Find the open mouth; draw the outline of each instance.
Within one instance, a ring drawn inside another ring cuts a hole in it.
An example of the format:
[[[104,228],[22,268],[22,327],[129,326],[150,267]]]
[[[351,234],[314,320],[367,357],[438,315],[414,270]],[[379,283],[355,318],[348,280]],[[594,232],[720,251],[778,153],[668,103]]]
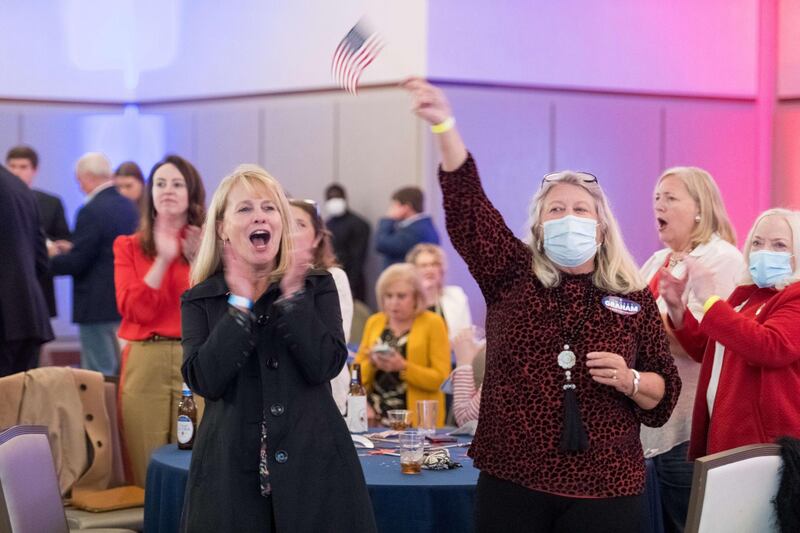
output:
[[[668,226],[668,222],[664,219],[659,217],[660,218],[657,218],[658,231],[662,231]]]
[[[257,251],[262,251],[266,250],[266,249],[271,237],[271,235],[268,231],[261,229],[253,231],[250,235],[249,238],[251,242]]]

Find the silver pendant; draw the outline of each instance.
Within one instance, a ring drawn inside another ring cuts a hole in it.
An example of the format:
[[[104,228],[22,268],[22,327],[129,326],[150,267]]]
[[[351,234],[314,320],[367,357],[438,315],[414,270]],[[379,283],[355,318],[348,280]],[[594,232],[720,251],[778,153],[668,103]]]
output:
[[[574,367],[576,362],[576,357],[574,353],[569,349],[569,345],[564,345],[564,350],[558,354],[558,363],[561,368],[566,370],[570,369]]]

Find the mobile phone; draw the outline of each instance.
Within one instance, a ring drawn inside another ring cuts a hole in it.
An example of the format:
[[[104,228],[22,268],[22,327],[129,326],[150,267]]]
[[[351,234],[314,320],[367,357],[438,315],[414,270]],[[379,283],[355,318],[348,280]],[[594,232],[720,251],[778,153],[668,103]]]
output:
[[[426,437],[431,444],[440,444],[453,443],[457,442],[457,438],[452,436],[446,435],[435,435]]]
[[[389,357],[393,350],[388,344],[377,344],[372,348],[372,352],[373,352],[382,357]]]

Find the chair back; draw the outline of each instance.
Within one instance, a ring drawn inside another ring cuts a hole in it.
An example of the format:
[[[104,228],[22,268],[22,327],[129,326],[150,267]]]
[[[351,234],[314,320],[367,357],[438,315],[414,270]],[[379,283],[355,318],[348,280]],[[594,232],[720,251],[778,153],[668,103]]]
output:
[[[757,444],[742,447],[699,458],[695,462],[686,529],[686,533],[737,532],[767,532],[777,531],[776,514],[772,501],[778,490],[782,462],[780,453],[781,449],[778,444]]]
[[[69,533],[48,438],[47,428],[43,426],[14,426],[0,433],[0,532],[29,533]]]

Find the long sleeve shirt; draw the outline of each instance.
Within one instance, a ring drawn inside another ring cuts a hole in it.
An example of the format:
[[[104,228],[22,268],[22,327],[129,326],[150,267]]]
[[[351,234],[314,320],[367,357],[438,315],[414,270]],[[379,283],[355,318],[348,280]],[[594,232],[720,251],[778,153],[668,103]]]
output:
[[[689,456],[693,458],[749,444],[773,442],[778,436],[787,435],[800,439],[800,291],[800,283],[795,283],[781,291],[749,285],[738,287],[727,301],[719,301],[712,305],[699,323],[688,309],[685,313],[683,328],[673,331],[689,355],[702,363],[694,406]],[[712,379],[714,364],[719,357],[721,367],[712,404],[713,411],[709,412],[707,395]]]
[[[155,260],[145,255],[141,247],[138,234],[117,237],[114,243],[114,273],[117,305],[122,318],[119,333],[120,337],[130,341],[145,340],[155,335],[174,338],[181,338],[180,296],[189,288],[189,265],[180,254],[170,264],[159,288],[155,289],[145,283],[144,279]]]
[[[645,466],[639,435],[640,422],[655,427],[667,421],[680,393],[680,380],[671,356],[663,324],[653,297],[647,288],[619,296],[636,304],[640,311],[631,315],[618,314],[600,304],[603,297],[610,294],[594,286],[592,275],[562,275],[559,287],[545,288],[531,271],[532,253],[529,247],[514,236],[482,188],[475,163],[471,156],[457,171],[440,173],[448,235],[481,289],[487,305],[487,352],[478,427],[469,452],[477,469],[534,490],[575,497],[614,497],[642,494],[645,481]],[[632,400],[611,387],[593,381],[586,366],[587,352],[604,351],[620,354],[631,368],[659,374],[665,381],[665,394],[653,409],[643,410]],[[589,443],[588,449],[581,452],[561,452],[559,446],[563,423],[565,373],[556,360],[565,343],[564,330],[574,330],[585,313],[586,319],[569,345],[578,359],[570,372]],[[565,324],[559,322],[559,307],[564,308]],[[586,291],[593,291],[586,313]]]

